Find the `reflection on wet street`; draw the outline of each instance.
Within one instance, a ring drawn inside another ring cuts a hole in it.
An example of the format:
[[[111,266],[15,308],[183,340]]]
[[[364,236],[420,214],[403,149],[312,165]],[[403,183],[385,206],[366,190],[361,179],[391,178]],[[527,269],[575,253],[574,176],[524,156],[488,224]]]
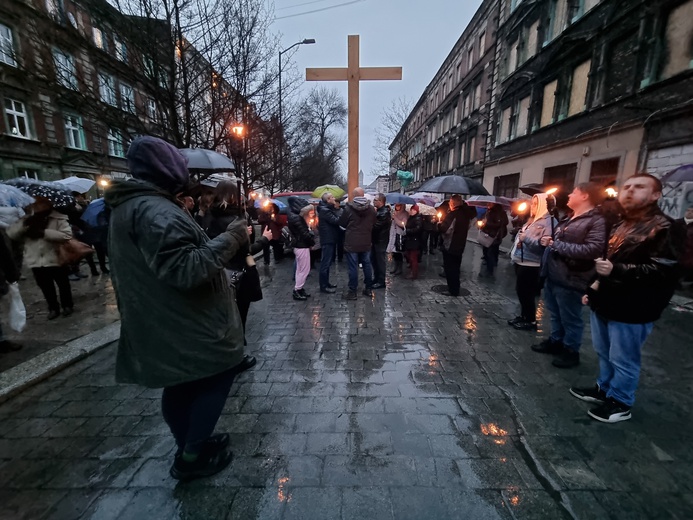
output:
[[[174,444],[159,413],[159,392],[113,383],[114,347],[106,348],[0,406],[0,518],[321,519],[690,518],[693,505],[691,475],[691,383],[687,368],[693,364],[693,324],[669,310],[645,347],[641,386],[631,422],[605,426],[588,419],[586,405],[568,395],[570,384],[591,384],[598,364],[586,329],[583,363],[576,370],[560,371],[550,365],[551,359],[529,350],[548,326],[541,306],[542,325],[537,333],[519,332],[505,324],[516,312],[513,272],[503,259],[496,280],[477,279],[481,250],[470,243],[463,264],[463,286],[470,292],[467,297],[449,298],[429,290],[439,283],[440,255],[424,256],[421,280],[388,279],[388,288],[351,302],[340,298],[346,284],[346,266],[338,263],[333,280],[340,286],[336,295],[318,293],[317,273],[312,271],[305,288],[313,295],[304,303],[291,300],[291,261],[262,270],[265,299],[250,308],[248,350],[259,359],[256,368],[238,377],[216,430],[230,432],[234,459],[230,467],[214,477],[182,485],[168,477]]]

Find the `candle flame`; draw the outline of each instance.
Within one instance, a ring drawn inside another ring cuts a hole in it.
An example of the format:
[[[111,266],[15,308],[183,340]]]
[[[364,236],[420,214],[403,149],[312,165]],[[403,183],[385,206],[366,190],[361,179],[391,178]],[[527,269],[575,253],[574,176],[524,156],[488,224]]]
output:
[[[608,187],[605,191],[608,197],[615,198],[618,194],[618,192],[613,188],[612,187]]]
[[[558,188],[554,187],[546,191],[547,196],[548,195],[552,195],[558,191]]]
[[[479,220],[477,221],[477,225],[479,228],[483,227],[484,224],[483,221]]]
[[[439,220],[442,216],[442,212],[438,212],[437,214],[437,218],[439,218]]]
[[[518,207],[518,212],[523,212],[527,210],[528,206],[526,202],[522,202]]]

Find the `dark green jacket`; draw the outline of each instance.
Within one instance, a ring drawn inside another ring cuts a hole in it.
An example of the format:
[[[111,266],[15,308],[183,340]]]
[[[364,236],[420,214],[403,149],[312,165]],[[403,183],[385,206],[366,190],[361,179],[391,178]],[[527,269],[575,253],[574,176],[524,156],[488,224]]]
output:
[[[178,206],[167,192],[148,182],[135,179],[114,183],[105,196],[106,202],[112,209],[109,232],[109,252],[112,277],[122,321],[116,366],[116,381],[124,383],[134,383],[154,388],[171,386],[211,376],[236,366],[243,358],[243,330],[233,294],[222,271],[224,265],[243,247],[247,247],[248,236],[245,224],[241,220],[213,240],[209,239],[188,213]]]

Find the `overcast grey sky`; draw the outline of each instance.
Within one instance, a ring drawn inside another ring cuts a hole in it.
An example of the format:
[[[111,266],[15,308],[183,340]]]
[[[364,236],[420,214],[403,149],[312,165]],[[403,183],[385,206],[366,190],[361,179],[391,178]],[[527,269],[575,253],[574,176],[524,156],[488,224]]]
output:
[[[383,110],[394,100],[403,96],[416,102],[448,54],[481,3],[481,0],[274,0],[275,10],[274,30],[281,34],[283,49],[305,38],[316,38],[316,44],[300,46],[291,59],[305,79],[305,67],[347,67],[347,35],[359,34],[361,38],[360,58],[361,66],[403,66],[403,81],[369,81],[360,83],[360,169],[364,171],[367,181],[372,180],[374,134]],[[325,86],[338,88],[346,103],[347,91],[346,82],[324,82]],[[304,82],[301,88],[305,92],[318,83]],[[346,174],[346,156],[342,168]]]

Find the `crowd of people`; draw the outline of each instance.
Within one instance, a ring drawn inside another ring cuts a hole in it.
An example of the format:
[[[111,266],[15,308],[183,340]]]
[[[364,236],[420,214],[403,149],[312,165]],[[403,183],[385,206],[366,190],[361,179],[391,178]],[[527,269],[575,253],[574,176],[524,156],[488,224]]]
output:
[[[306,281],[317,250],[321,251],[318,280],[320,293],[335,294],[330,272],[341,238],[348,267],[347,301],[358,299],[360,267],[363,272],[363,294],[368,297],[386,285],[388,253],[392,261],[391,277],[403,274],[406,261],[410,280],[418,278],[421,255],[441,250],[448,297],[460,296],[460,268],[470,229],[478,219],[479,236],[486,235],[480,278],[493,278],[499,260],[500,244],[508,230],[508,217],[501,205],[491,204],[481,219],[460,195],[453,195],[439,221],[423,218],[416,203],[407,211],[402,203],[390,208],[383,193],[376,194],[372,203],[358,187],[344,207],[328,191],[316,206],[299,197],[288,198],[289,215],[284,223],[274,207],[258,215],[263,235],[256,238],[236,185],[229,182],[191,189],[186,160],[174,146],[154,137],[137,137],[130,146],[126,156],[132,179],[114,182],[105,197],[110,214],[108,241],[109,265],[122,322],[116,364],[116,381],[162,389],[162,414],[178,446],[170,474],[183,481],[215,474],[231,461],[228,433],[213,434],[235,377],[255,364],[255,359],[244,354],[246,321],[250,304],[263,297],[253,256],[261,252],[268,263],[272,247],[276,261],[281,261],[286,240],[291,243],[295,259],[293,299],[307,300]],[[510,256],[516,275],[516,291],[522,312],[507,323],[520,331],[537,331],[537,299],[541,293],[550,315],[550,335],[532,350],[556,356],[553,365],[561,369],[579,365],[583,331],[582,308],[589,304],[592,342],[599,359],[599,375],[594,387],[569,389],[574,397],[598,405],[587,413],[603,423],[630,419],[640,372],[640,350],[671,297],[683,267],[690,269],[692,213],[677,224],[663,214],[657,204],[663,190],[659,180],[649,175],[635,175],[624,182],[616,205],[603,205],[599,188],[589,183],[579,184],[568,197],[568,211],[562,219],[546,193],[532,197],[527,218],[518,224]],[[7,231],[10,237],[25,239],[24,260],[46,296],[52,318],[73,311],[68,266],[57,266],[52,242],[65,241],[74,235],[67,216],[37,203],[23,220]],[[1,243],[0,260],[6,282],[19,277]],[[102,272],[108,272],[104,261],[99,256]]]

